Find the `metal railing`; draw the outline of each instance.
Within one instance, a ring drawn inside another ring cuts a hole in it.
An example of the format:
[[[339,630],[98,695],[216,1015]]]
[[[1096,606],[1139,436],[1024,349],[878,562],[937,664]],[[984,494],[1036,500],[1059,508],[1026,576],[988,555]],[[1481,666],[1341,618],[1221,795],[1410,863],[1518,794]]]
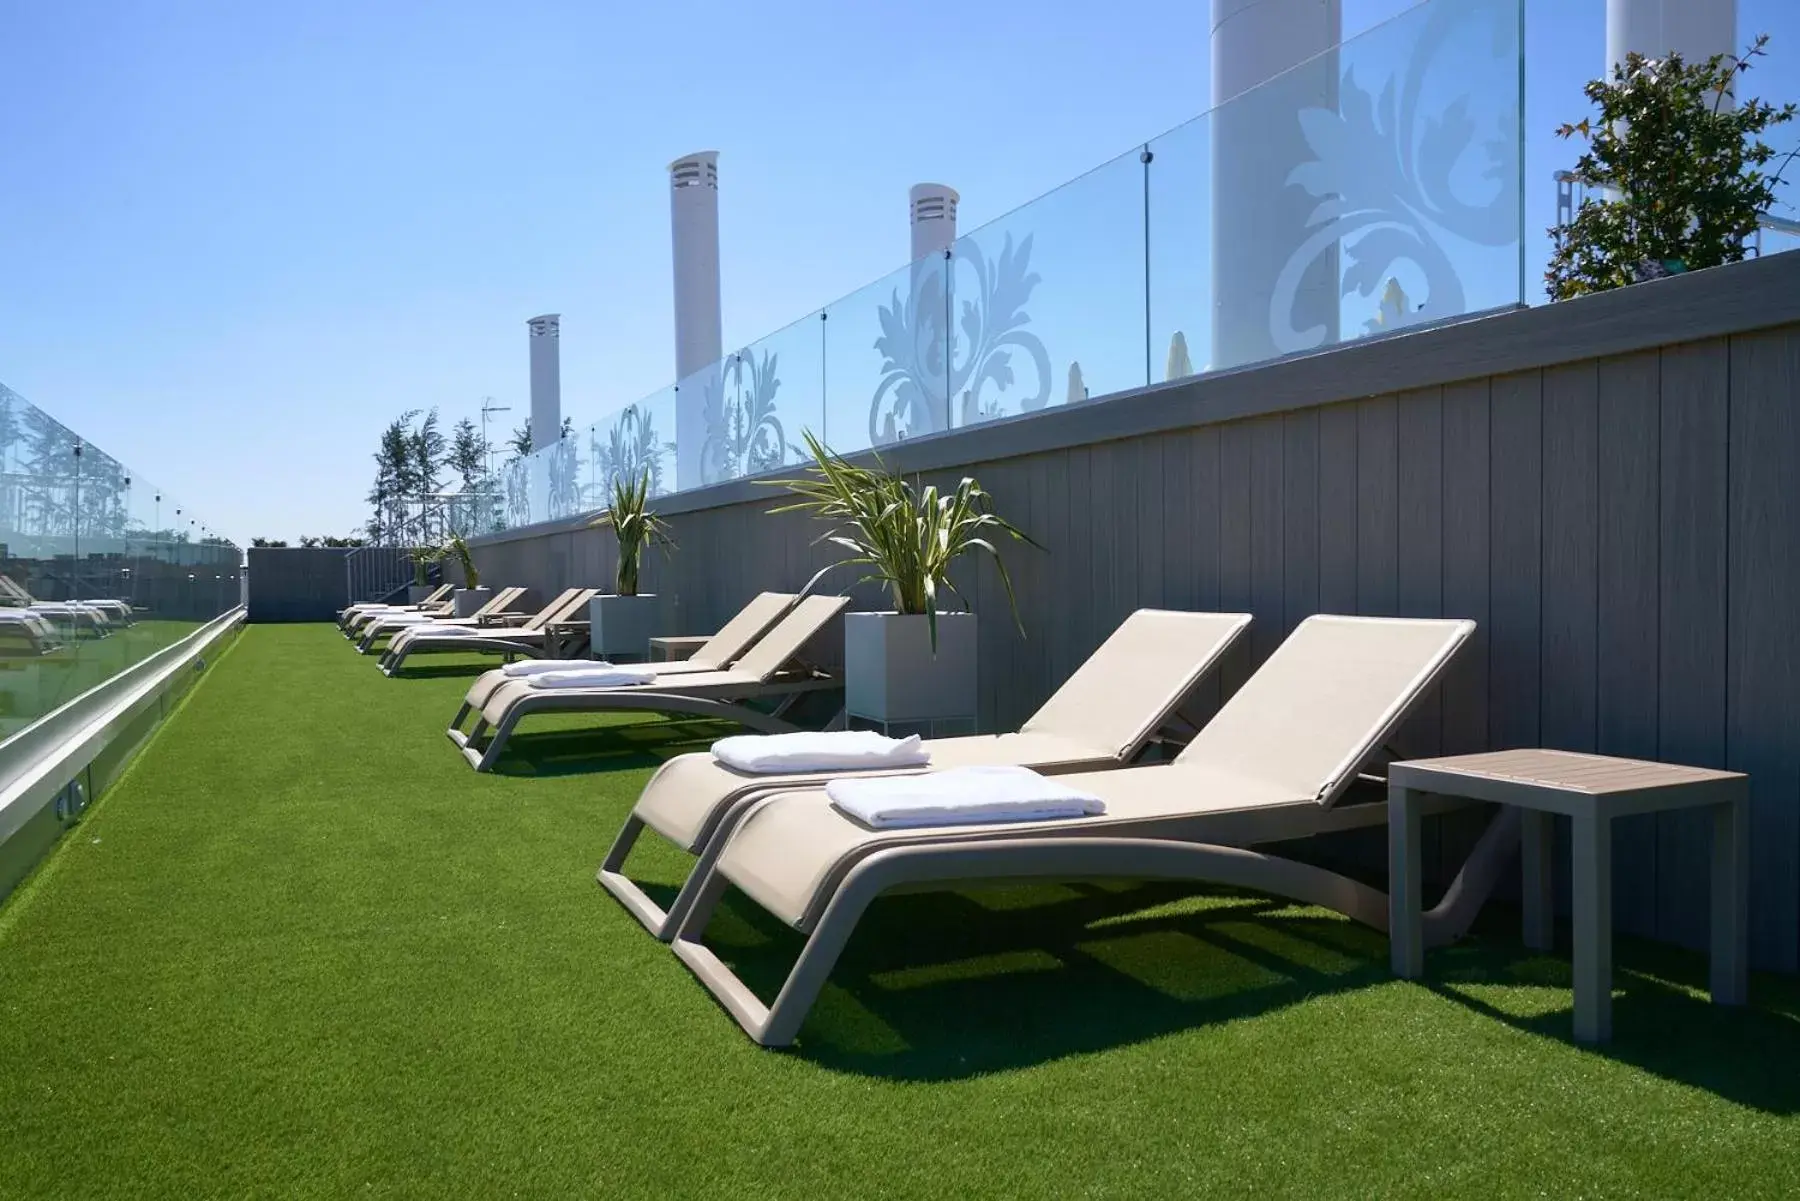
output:
[[[1589,181],[1568,170],[1559,170],[1553,175],[1557,185],[1557,199],[1556,206],[1558,227],[1568,227],[1585,198],[1586,189],[1590,186],[1605,187],[1605,181]],[[1746,248],[1750,257],[1760,257],[1763,252],[1763,236],[1765,231],[1792,237],[1800,238],[1800,222],[1765,212],[1760,216],[1758,227]]]

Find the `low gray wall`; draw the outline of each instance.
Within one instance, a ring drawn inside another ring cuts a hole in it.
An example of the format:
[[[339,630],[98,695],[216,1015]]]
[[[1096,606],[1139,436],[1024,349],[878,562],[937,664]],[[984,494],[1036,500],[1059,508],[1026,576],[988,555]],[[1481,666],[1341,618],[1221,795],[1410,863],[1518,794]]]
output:
[[[252,548],[248,549],[248,621],[254,623],[330,621],[350,603],[345,565],[346,548]]]
[[[1755,964],[1793,972],[1800,941],[1800,253],[1662,281],[1563,305],[1516,312],[1164,386],[906,444],[890,453],[893,464],[945,485],[974,473],[1008,516],[1048,548],[1010,553],[1028,639],[1013,631],[995,575],[984,567],[964,578],[981,620],[981,716],[986,730],[1013,727],[1134,607],[1250,610],[1253,634],[1210,689],[1209,704],[1232,691],[1302,617],[1318,612],[1471,617],[1479,636],[1397,744],[1409,756],[1538,744],[1741,769],[1753,775],[1751,933]],[[678,553],[645,569],[672,632],[709,631],[759,589],[795,589],[832,558],[803,517],[769,515],[771,491],[744,481],[666,499]],[[1667,814],[1621,822],[1616,832],[1617,917],[1621,929],[1700,947],[1706,939],[1707,834],[1695,815]],[[484,577],[548,591],[611,579],[608,537],[572,522],[508,532],[477,545]],[[1437,874],[1459,861],[1472,836],[1466,821],[1445,819],[1433,836]],[[862,588],[857,607],[881,608],[881,597]]]

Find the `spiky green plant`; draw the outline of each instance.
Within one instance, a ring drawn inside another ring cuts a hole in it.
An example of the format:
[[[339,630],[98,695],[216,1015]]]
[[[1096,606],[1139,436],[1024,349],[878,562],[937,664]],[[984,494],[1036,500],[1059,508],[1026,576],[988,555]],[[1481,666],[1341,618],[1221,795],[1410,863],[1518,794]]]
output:
[[[448,551],[446,547],[422,546],[411,550],[410,557],[414,570],[414,584],[421,587],[429,584],[429,569],[430,565],[443,559]]]
[[[813,577],[808,590],[827,572],[846,565],[860,565],[866,572],[857,582],[877,581],[886,588],[899,614],[927,616],[934,653],[940,601],[953,596],[965,611],[970,606],[949,577],[952,564],[966,553],[985,552],[993,560],[1021,635],[1025,633],[1010,577],[995,541],[1001,535],[1041,550],[1041,545],[994,512],[991,497],[974,478],[964,477],[953,491],[941,493],[935,485],[916,488],[913,482],[889,470],[878,454],[871,468],[857,465],[831,450],[809,431],[802,431],[806,447],[815,460],[806,478],[767,481],[804,499],[773,509],[770,513],[805,512],[832,525],[814,543],[830,543],[848,554]]]
[[[615,477],[612,486],[612,499],[607,509],[590,523],[590,528],[611,528],[615,534],[618,550],[615,590],[618,596],[637,596],[641,564],[645,549],[651,546],[673,548],[675,544],[668,534],[666,525],[648,505],[652,473],[647,467],[636,481]]]
[[[471,549],[461,534],[453,533],[443,546],[441,557],[455,557],[465,577],[465,586],[469,589],[479,588],[479,571],[475,563]]]

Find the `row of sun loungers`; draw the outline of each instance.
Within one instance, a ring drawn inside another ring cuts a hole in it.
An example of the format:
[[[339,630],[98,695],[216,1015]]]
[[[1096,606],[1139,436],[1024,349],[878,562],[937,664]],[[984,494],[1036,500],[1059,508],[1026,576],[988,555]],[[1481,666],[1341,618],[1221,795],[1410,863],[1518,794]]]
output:
[[[1386,822],[1386,805],[1346,799],[1353,782],[1378,768],[1386,743],[1474,633],[1468,621],[1316,616],[1305,620],[1168,763],[1143,763],[1146,747],[1180,721],[1181,706],[1247,630],[1249,615],[1145,610],[1131,615],[1017,732],[885,745],[883,754],[772,770],[754,761],[777,744],[750,737],[747,760],[712,752],[676,756],[653,775],[600,865],[598,882],[687,965],[757,1043],[792,1042],[866,905],[882,893],[1036,879],[1113,878],[1201,881],[1250,888],[1329,908],[1385,930],[1388,897],[1368,884],[1267,851],[1271,843]],[[383,668],[393,674],[412,653],[479,648],[521,658],[475,679],[446,734],[477,770],[491,770],[523,720],[541,713],[646,711],[725,718],[755,732],[791,733],[794,704],[842,683],[805,662],[804,650],[848,604],[845,598],[761,593],[687,661],[628,666],[540,658],[545,629],[585,607],[593,591],[572,588],[512,630],[453,632],[366,613],[355,615],[364,636],[392,621]],[[805,945],[773,1001],[764,1002],[705,944],[706,927],[728,888],[804,935]],[[1519,841],[1507,809],[1481,839],[1443,905],[1426,916],[1426,941],[1440,943],[1463,933]],[[666,909],[628,876],[627,860],[647,830],[693,855],[692,871]],[[863,745],[866,734],[806,741],[813,753]]]

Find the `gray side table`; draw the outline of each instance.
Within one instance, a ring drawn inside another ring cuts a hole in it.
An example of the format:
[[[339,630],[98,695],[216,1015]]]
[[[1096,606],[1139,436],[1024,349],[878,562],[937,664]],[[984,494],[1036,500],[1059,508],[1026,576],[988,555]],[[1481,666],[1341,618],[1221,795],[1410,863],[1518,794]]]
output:
[[[680,661],[689,659],[700,647],[710,640],[710,635],[697,635],[695,636],[663,636],[649,638],[649,661]]]
[[[1552,948],[1554,915],[1550,866],[1554,815],[1571,818],[1574,1009],[1574,1031],[1577,1041],[1604,1042],[1611,1034],[1612,924],[1611,821],[1613,817],[1687,807],[1712,809],[1710,989],[1715,1004],[1744,1004],[1747,992],[1748,832],[1748,778],[1738,773],[1535,748],[1395,763],[1389,767],[1390,930],[1392,970],[1406,979],[1422,976],[1424,953],[1421,890],[1420,820],[1426,794],[1467,798],[1521,807],[1524,940],[1533,949]]]

